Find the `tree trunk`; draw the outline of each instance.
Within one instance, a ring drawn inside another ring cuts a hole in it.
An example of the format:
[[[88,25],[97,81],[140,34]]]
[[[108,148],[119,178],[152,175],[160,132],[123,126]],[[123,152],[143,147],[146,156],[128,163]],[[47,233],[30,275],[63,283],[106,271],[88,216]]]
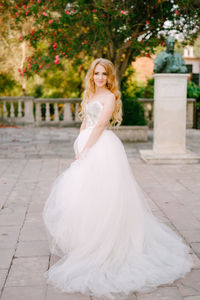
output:
[[[122,79],[122,77],[130,63],[131,63],[134,52],[134,50],[130,47],[125,48],[127,49],[121,48],[122,49],[117,49],[117,47],[114,47],[114,43],[112,42],[111,42],[108,49],[108,59],[110,59],[114,64],[116,71],[117,78],[119,85],[119,87]]]
[[[21,45],[22,51],[22,55],[21,64],[20,68],[23,70],[23,66],[25,61],[26,55],[26,43],[24,40]],[[24,96],[26,96],[26,79],[23,77],[22,76],[21,83],[23,95]]]

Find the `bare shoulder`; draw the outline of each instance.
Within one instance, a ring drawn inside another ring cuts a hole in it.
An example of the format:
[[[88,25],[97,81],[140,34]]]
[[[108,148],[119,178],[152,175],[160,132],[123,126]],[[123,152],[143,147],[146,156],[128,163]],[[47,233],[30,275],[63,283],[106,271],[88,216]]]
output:
[[[116,98],[114,94],[112,92],[108,91],[105,95],[105,97],[103,101],[103,104],[106,105],[112,106],[116,104],[115,103]]]

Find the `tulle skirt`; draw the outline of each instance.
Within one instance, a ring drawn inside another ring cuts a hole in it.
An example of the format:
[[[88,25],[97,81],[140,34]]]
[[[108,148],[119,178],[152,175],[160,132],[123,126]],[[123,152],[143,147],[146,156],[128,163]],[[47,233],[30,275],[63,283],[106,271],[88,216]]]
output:
[[[110,130],[105,129],[98,140],[90,149],[87,154],[80,159],[72,162],[68,169],[58,176],[54,182],[51,191],[44,208],[43,217],[48,236],[51,253],[55,254],[61,257],[45,274],[47,282],[64,292],[71,293],[79,292],[84,294],[111,299],[117,299],[119,295],[123,296],[136,291],[149,291],[162,284],[171,283],[176,279],[183,276],[192,269],[193,264],[188,254],[190,249],[172,229],[154,217],[151,212],[143,194],[136,182],[128,161],[123,145],[117,136]],[[74,153],[79,153],[89,138],[92,128],[87,128],[80,132],[74,143]]]

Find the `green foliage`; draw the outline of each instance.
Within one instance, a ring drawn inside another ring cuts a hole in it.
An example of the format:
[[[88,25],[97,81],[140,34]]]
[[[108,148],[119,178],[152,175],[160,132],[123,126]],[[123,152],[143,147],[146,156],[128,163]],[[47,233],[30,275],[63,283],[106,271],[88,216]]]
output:
[[[150,79],[148,79],[146,86],[143,86],[142,91],[142,97],[140,98],[154,98],[154,79],[152,78]]]
[[[33,90],[31,94],[33,97],[38,98],[42,98],[43,96],[43,85],[39,84],[36,84],[33,88]]]
[[[144,114],[144,109],[142,105],[137,99],[142,97],[144,93],[144,87],[138,84],[134,79],[134,69],[131,67],[129,67],[126,72],[122,79],[121,84],[122,98],[123,110],[122,121],[122,125],[146,125],[146,122]]]
[[[189,83],[188,81],[187,90],[187,97],[190,98],[194,98],[198,100],[200,100],[200,86],[196,85],[195,83],[190,81]]]
[[[49,98],[72,98],[81,97],[84,89],[84,80],[88,66],[89,66],[89,61],[86,57],[84,62],[80,67],[72,61],[65,59],[61,64],[59,69],[54,66],[52,66],[48,69],[42,72],[40,75],[39,83],[35,83],[33,79],[28,82],[27,86],[27,90],[29,95],[33,95],[34,97]]]
[[[19,85],[15,80],[12,75],[11,75],[8,73],[0,73],[0,95],[3,96],[13,96],[21,89]]]
[[[144,109],[141,103],[135,98],[130,95],[124,91],[125,92],[122,92],[123,113],[122,119],[122,125],[146,125],[146,122],[144,114]]]
[[[175,0],[154,0],[148,0],[106,1],[70,0],[72,1],[58,0],[51,1],[47,0],[23,0],[9,1],[3,0],[1,6],[1,12],[4,12],[7,18],[14,19],[19,27],[26,21],[31,20],[34,22],[29,33],[23,36],[21,40],[28,40],[35,50],[33,55],[27,59],[26,64],[20,71],[23,74],[38,73],[47,66],[51,64],[60,65],[61,59],[68,58],[75,60],[80,60],[80,55],[87,55],[91,57],[96,57],[103,56],[113,61],[117,67],[120,80],[127,67],[134,58],[141,54],[148,54],[153,52],[156,46],[163,43],[166,35],[172,31],[175,33],[179,33],[192,40],[196,37],[200,27],[199,19],[200,15],[199,5],[196,0]],[[47,47],[43,48],[40,41],[45,41]],[[166,21],[168,25],[166,28]]]

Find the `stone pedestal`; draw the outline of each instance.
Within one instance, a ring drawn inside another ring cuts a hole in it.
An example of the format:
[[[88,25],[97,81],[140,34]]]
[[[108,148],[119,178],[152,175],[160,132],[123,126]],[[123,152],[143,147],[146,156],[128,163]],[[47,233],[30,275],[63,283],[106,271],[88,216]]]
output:
[[[155,81],[154,90],[154,97],[155,101],[154,106],[154,135],[153,150],[141,150],[140,153],[143,160],[148,163],[195,163],[200,161],[200,157],[186,150],[186,110],[187,82],[188,74],[162,74],[154,74]]]

